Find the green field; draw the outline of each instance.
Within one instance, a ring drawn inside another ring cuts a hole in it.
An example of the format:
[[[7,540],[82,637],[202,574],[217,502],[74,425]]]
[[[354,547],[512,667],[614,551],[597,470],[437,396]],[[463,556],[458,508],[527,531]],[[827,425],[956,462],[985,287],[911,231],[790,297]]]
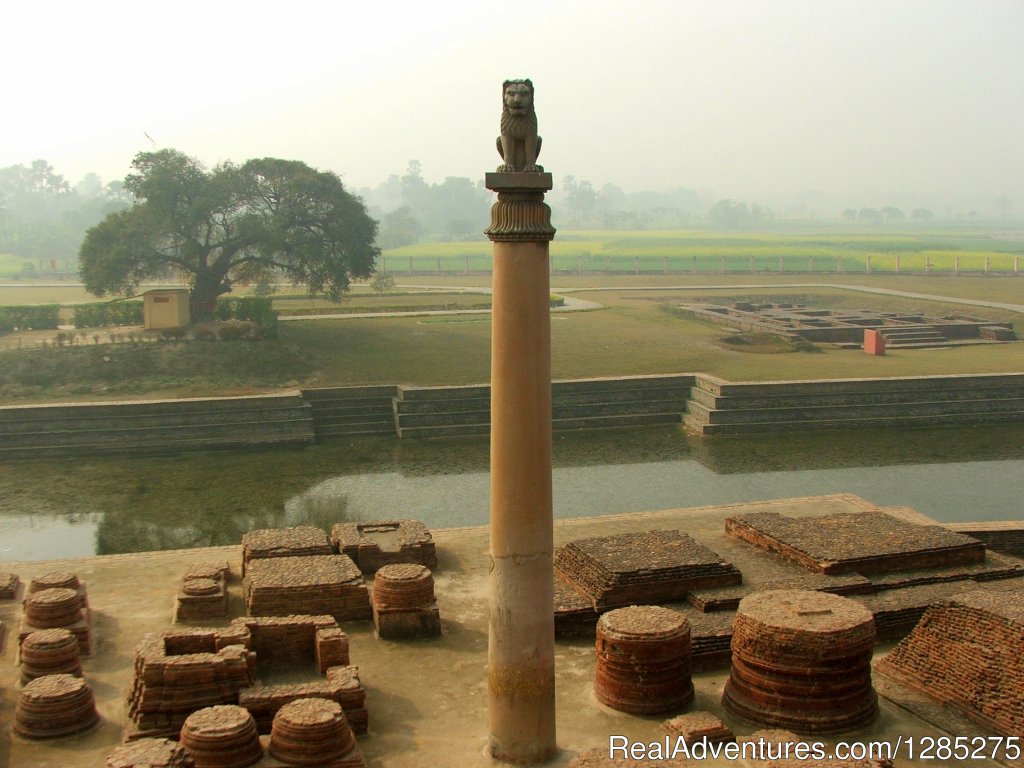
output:
[[[191,396],[272,391],[292,387],[399,383],[429,385],[482,383],[489,379],[490,316],[455,316],[304,320],[280,323],[279,339],[260,342],[146,342],[107,332],[81,334],[75,347],[41,348],[38,341],[10,344],[11,336],[0,337],[0,399],[7,403],[135,397]],[[1016,325],[1017,333],[1024,337],[1024,315],[1008,310],[859,292],[817,285],[814,275],[774,276],[586,276],[564,275],[555,277],[553,291],[600,303],[604,309],[552,315],[552,369],[556,378],[704,371],[735,381],[1024,371],[1024,343],[970,346],[935,350],[897,350],[878,358],[825,345],[803,351],[774,339],[740,338],[732,329],[677,315],[672,308],[682,302],[788,301],[832,308],[872,308],[939,316],[957,313]],[[1024,277],[875,276],[827,280],[943,296],[972,298],[1020,304],[1024,295]],[[337,306],[298,295],[279,295],[274,302],[297,310],[422,308],[424,304],[487,301],[481,293],[438,290],[443,277],[411,278],[429,291],[402,286],[380,297],[361,289]],[[488,276],[472,276],[456,281],[487,286]],[[38,301],[58,298],[39,287]],[[0,300],[12,292],[31,290],[0,287]]]
[[[1015,232],[1005,237],[979,230],[937,230],[853,232],[847,230],[794,233],[728,233],[694,230],[630,232],[622,231],[570,231],[558,233],[551,245],[552,267],[555,271],[586,273],[729,272],[835,272],[866,273],[870,264],[871,272],[956,272],[1009,272],[1024,268],[1024,243]],[[482,239],[474,242],[424,243],[384,251],[380,266],[393,274],[479,272],[491,269],[491,243]]]

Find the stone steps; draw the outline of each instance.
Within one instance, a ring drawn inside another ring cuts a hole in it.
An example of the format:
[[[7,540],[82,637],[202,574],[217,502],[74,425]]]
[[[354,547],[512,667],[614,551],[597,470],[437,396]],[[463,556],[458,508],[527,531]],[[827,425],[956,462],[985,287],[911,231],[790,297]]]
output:
[[[861,379],[735,384],[710,377],[698,377],[682,421],[687,429],[704,435],[878,427],[907,427],[991,423],[1024,420],[1024,374],[995,374],[991,375],[939,376],[869,380]]]
[[[0,457],[13,458],[52,455],[80,455],[84,453],[167,453],[214,448],[233,448],[256,445],[312,444],[314,438],[312,410],[297,394],[231,398],[207,398],[170,401],[141,401],[0,408]]]
[[[352,435],[383,434],[394,434],[395,428],[391,402],[398,387],[391,385],[375,386],[335,387],[307,389],[302,391],[302,395],[312,408],[316,439],[321,440]]]
[[[621,379],[592,379],[552,382],[552,414],[554,430],[591,429],[670,423],[679,423],[694,376],[687,374],[680,375],[644,376]],[[391,403],[399,437],[416,437],[482,434],[489,433],[490,409],[490,388],[486,386],[423,388],[401,387]]]

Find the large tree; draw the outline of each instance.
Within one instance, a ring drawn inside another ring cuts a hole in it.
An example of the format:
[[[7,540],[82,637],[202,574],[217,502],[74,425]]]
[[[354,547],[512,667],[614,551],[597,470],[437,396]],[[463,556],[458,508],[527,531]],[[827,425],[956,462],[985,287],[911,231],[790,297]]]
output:
[[[230,291],[234,283],[248,283],[277,274],[306,286],[309,292],[336,299],[349,288],[351,279],[370,276],[379,251],[374,244],[378,227],[360,200],[347,192],[336,174],[316,170],[300,162],[268,158],[250,160],[240,166],[225,162],[208,171],[197,160],[173,149],[137,154],[124,184],[135,200],[131,208],[109,215],[101,224],[89,230],[79,252],[85,289],[96,295],[132,293],[142,281],[182,274],[190,280],[193,318],[210,317],[218,296]]]

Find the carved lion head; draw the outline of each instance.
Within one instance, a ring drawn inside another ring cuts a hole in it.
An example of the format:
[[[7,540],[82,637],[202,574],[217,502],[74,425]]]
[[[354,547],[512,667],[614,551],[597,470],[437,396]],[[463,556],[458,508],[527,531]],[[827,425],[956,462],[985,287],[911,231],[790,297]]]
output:
[[[533,112],[534,108],[533,102],[534,92],[534,87],[530,79],[504,80],[503,89],[504,110],[515,116],[525,116]]]

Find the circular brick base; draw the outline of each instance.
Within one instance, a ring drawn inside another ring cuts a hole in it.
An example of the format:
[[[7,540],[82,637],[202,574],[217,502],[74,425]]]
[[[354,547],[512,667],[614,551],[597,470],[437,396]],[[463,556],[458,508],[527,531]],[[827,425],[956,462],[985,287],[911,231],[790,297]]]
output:
[[[692,679],[690,636],[689,626],[683,614],[658,606],[632,606],[604,613],[598,622],[596,647],[597,659],[594,692],[600,702],[617,710],[639,714],[651,714],[681,709],[692,701],[694,694]]]
[[[877,715],[877,697],[871,685],[871,656],[876,638],[872,613],[853,600],[821,592],[794,590],[758,592],[741,600],[733,631],[731,673],[721,700],[727,710],[750,721],[804,733],[835,733],[855,729],[869,723]]]

